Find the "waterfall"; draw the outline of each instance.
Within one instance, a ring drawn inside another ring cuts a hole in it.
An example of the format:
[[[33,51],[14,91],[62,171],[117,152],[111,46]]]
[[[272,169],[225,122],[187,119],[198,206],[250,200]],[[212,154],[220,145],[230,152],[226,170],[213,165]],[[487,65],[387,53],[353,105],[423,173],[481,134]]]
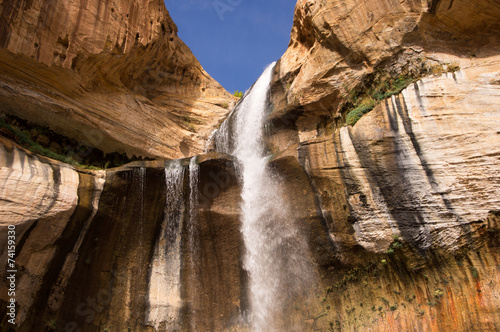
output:
[[[200,272],[200,266],[199,262],[200,258],[198,239],[198,210],[199,206],[198,202],[199,198],[198,192],[199,176],[200,168],[197,162],[197,156],[193,156],[190,160],[189,167],[189,186],[190,190],[189,197],[189,217],[187,227],[187,233],[188,253],[189,257],[188,264],[188,282],[190,290],[196,289],[199,282]],[[188,295],[188,310],[190,317],[190,327],[192,331],[197,331],[196,320],[196,310],[195,306],[196,300],[196,296],[193,292]]]
[[[166,199],[164,213],[164,220],[161,226],[161,234],[156,244],[152,264],[150,275],[149,290],[149,308],[146,321],[149,325],[154,326],[157,331],[161,324],[165,323],[165,329],[169,330],[174,328],[178,322],[180,311],[182,305],[181,294],[181,234],[184,213],[183,196],[184,168],[178,160],[170,163],[165,169]]]
[[[268,160],[263,143],[263,127],[268,107],[269,86],[274,68],[274,63],[267,67],[261,76],[228,118],[214,135],[215,146],[219,152],[230,153],[237,157],[243,184],[242,193],[242,232],[245,248],[244,267],[249,275],[250,323],[254,331],[265,331],[276,330],[275,316],[282,312],[285,305],[289,305],[296,294],[302,290],[307,281],[308,262],[306,245],[298,233],[282,193],[279,179],[267,167]]]

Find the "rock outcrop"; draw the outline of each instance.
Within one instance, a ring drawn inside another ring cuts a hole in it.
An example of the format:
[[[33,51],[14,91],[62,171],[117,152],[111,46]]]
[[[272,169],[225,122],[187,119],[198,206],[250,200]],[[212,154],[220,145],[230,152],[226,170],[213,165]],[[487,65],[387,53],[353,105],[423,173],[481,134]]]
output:
[[[343,240],[343,232],[334,232],[335,242],[357,243],[371,251],[384,251],[393,240],[391,236],[397,232],[423,252],[434,246],[452,251],[459,248],[474,229],[474,223],[486,219],[488,212],[500,206],[500,189],[498,185],[500,177],[500,137],[498,133],[500,127],[499,98],[497,79],[500,67],[500,58],[496,57],[484,66],[467,68],[455,73],[425,78],[411,85],[400,94],[387,99],[358,121],[354,127],[346,126],[340,128],[332,135],[315,138],[302,143],[298,147],[298,156],[316,185],[326,219],[330,221],[333,229],[341,229],[352,223],[355,239]],[[345,220],[344,226],[339,225],[340,220]]]
[[[177,158],[202,152],[205,139],[226,114],[233,101],[232,97],[206,73],[188,48],[177,36],[177,29],[161,0],[139,1],[124,1],[105,2],[97,1],[23,1],[19,2],[5,1],[0,3],[1,32],[0,51],[0,91],[1,111],[50,128],[56,132],[97,148],[106,153],[116,152],[145,157]]]
[[[283,330],[376,331],[496,331],[500,329],[500,129],[500,75],[499,4],[484,0],[401,1],[371,0],[366,2],[301,0],[297,4],[290,46],[275,68],[270,98],[266,138],[271,156],[268,166],[282,187],[291,220],[306,237],[318,280],[305,296],[285,304],[273,323]],[[20,331],[48,330],[215,331],[249,331],[248,277],[243,265],[244,248],[241,230],[241,187],[236,159],[223,153],[210,153],[183,159],[136,162],[104,171],[83,170],[34,155],[2,137],[0,147],[0,236],[5,239],[8,224],[17,226],[17,321]],[[76,10],[59,30],[36,30],[60,18],[47,16],[48,2],[19,1],[15,6],[2,3],[3,16],[11,23],[0,27],[11,34],[2,40],[0,97],[6,112],[54,127],[106,151],[119,151],[146,156],[177,157],[197,154],[205,143],[204,136],[227,112],[229,97],[203,70],[175,34],[175,27],[161,3],[122,1],[88,8],[100,18],[95,30],[88,25],[92,18],[86,9]],[[413,78],[406,87],[381,97],[373,109],[351,126],[345,122],[353,100],[372,88],[373,79],[382,76]],[[33,32],[42,40],[39,54],[20,37]],[[0,313],[6,313],[7,285],[0,284]],[[84,35],[51,35],[56,31],[72,31],[77,25]],[[130,7],[148,13],[145,25]],[[41,46],[60,37],[60,46]],[[67,43],[66,57],[54,56]],[[74,7],[56,1],[53,9]],[[2,244],[0,256],[3,261],[9,255]],[[27,12],[26,21],[18,19],[21,12]],[[41,24],[30,25],[36,15]]]
[[[338,123],[344,123],[342,108],[352,91],[366,89],[365,83],[368,76],[378,71],[396,74],[419,73],[423,65],[449,64],[456,59],[450,56],[480,60],[499,53],[500,4],[485,0],[470,1],[462,0],[440,1],[402,1],[397,3],[389,0],[371,1],[360,3],[353,1],[330,1],[302,0],[297,3],[289,47],[278,63],[275,74],[273,102],[276,108],[274,117],[293,118],[299,112],[305,111],[296,125],[299,132],[315,130],[317,125],[325,118]]]
[[[500,171],[498,94],[500,6],[487,1],[404,1],[397,3],[386,1],[351,2],[310,0],[297,3],[289,48],[276,65],[271,97],[272,108],[268,126],[268,147],[279,158],[295,158],[308,174],[314,194],[317,214],[329,238],[318,236],[309,238],[323,277],[322,302],[311,322],[311,329],[392,331],[399,330],[497,330],[500,323],[493,313],[499,299],[495,281],[499,278],[498,235],[499,183]],[[371,112],[365,115],[353,126],[346,126],[346,118],[356,99],[374,92],[373,80],[385,75],[397,78],[412,77],[412,83],[404,90],[380,101]]]
[[[16,146],[2,141],[0,208],[2,212],[1,234],[5,239],[8,224],[15,226],[17,239],[16,276],[17,323],[21,331],[52,329],[68,331],[87,330],[102,328],[141,331],[160,329],[222,330],[229,324],[238,324],[246,308],[245,289],[246,280],[241,261],[243,247],[239,227],[239,189],[232,159],[222,154],[212,154],[176,161],[136,162],[121,168],[104,171],[81,171],[64,164],[35,156]],[[7,284],[2,282],[0,302],[7,303]],[[2,248],[1,257],[6,262],[7,251]],[[3,327],[9,326],[5,319]]]

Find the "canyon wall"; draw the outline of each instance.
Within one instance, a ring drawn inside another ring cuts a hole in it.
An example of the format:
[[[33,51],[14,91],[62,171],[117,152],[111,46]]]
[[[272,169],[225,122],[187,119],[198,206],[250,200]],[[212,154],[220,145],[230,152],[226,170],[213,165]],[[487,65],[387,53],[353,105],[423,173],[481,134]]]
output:
[[[498,31],[500,31],[500,4],[490,1],[477,0],[472,2],[463,0],[439,1],[401,1],[397,3],[389,0],[371,1],[360,3],[353,1],[327,1],[305,0],[297,2],[289,47],[279,61],[275,72],[272,97],[275,108],[272,118],[293,120],[300,114],[301,118],[295,123],[297,130],[303,134],[301,141],[311,137],[307,132],[316,130],[316,125],[325,119],[341,124],[345,122],[343,107],[349,100],[353,91],[368,90],[369,79],[382,73],[394,76],[405,75],[420,76],[425,66],[449,65],[466,59],[477,60],[477,64],[499,53]]]
[[[310,244],[322,275],[322,288],[316,293],[321,304],[311,316],[311,329],[380,331],[473,330],[496,331],[499,323],[495,313],[498,300],[498,216],[500,192],[500,137],[499,82],[500,64],[500,5],[487,1],[372,1],[364,2],[307,0],[297,2],[289,47],[275,68],[267,130],[267,142],[276,159],[285,158],[297,160],[308,176],[315,200],[316,214],[323,226],[319,233],[311,232]],[[348,114],[367,105],[374,110],[347,126]],[[393,88],[392,83],[406,80],[406,87]],[[313,235],[326,232],[328,238]],[[310,310],[310,306],[301,306],[301,310]]]
[[[232,324],[240,324],[247,305],[245,297],[246,278],[240,262],[243,248],[239,226],[239,190],[232,159],[222,154],[200,155],[192,165],[189,159],[174,161],[137,162],[118,169],[88,172],[33,155],[19,147],[2,141],[1,155],[2,187],[0,202],[2,214],[1,234],[6,239],[7,225],[14,225],[17,239],[16,276],[17,325],[20,331],[46,330],[83,331],[107,329],[145,331],[158,329],[221,330]],[[8,285],[2,282],[0,302],[7,304]],[[2,305],[2,331],[8,329],[6,305]],[[172,193],[172,177],[177,176],[176,192]],[[2,245],[1,258],[6,262],[8,252]],[[2,278],[6,278],[6,272],[2,270]]]
[[[23,1],[5,1],[0,2],[1,33],[0,50],[0,91],[1,113],[14,115],[38,125],[50,127],[53,131],[108,153],[113,152],[126,153],[130,156],[176,158],[203,152],[203,142],[218,123],[223,119],[234,100],[225,90],[206,73],[188,48],[177,36],[177,28],[161,0],[141,1]]]
[[[272,155],[268,167],[279,179],[292,220],[306,237],[318,279],[315,287],[307,290],[311,297],[297,298],[275,319],[282,330],[367,331],[496,331],[500,329],[500,149],[500,80],[499,5],[490,1],[373,1],[298,1],[289,49],[276,65],[271,90],[265,140]],[[15,225],[18,238],[16,261],[18,272],[18,331],[49,330],[76,331],[115,330],[146,331],[248,331],[248,276],[243,267],[244,248],[241,231],[239,164],[231,156],[214,152],[185,159],[136,162],[115,169],[95,171],[81,169],[32,154],[7,139],[0,138],[0,236],[6,239],[7,225]],[[12,24],[0,26],[10,37],[3,39],[1,93],[4,112],[55,127],[61,133],[92,142],[104,151],[124,151],[130,154],[178,158],[200,153],[210,129],[222,120],[232,99],[205,73],[176,34],[176,30],[161,2],[112,2],[107,6],[85,6],[100,14],[96,29],[87,24],[93,15],[73,3],[53,3],[54,8],[72,8],[57,34],[53,29],[38,31],[40,53],[21,37],[60,17],[47,17],[49,6],[36,8],[45,2],[18,2],[15,6],[2,3],[3,17]],[[407,86],[378,100],[373,109],[352,125],[345,124],[356,98],[373,88],[377,77],[412,77]],[[6,313],[7,285],[0,284],[0,313]],[[64,45],[67,32],[68,48],[62,57],[58,37]],[[18,19],[23,11],[40,21]],[[148,12],[146,24],[133,10]],[[2,262],[8,257],[4,244],[0,248]],[[1,331],[10,328],[4,318]],[[86,34],[71,36],[72,29]]]

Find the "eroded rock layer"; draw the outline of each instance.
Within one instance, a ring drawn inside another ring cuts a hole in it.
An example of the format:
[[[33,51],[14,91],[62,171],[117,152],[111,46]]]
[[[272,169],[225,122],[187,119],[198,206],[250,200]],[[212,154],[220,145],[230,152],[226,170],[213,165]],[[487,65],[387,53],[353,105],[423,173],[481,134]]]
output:
[[[1,233],[5,238],[8,225],[16,225],[17,247],[17,323],[21,331],[42,330],[49,324],[56,330],[90,330],[104,327],[138,331],[161,329],[222,330],[227,326],[240,324],[247,305],[245,294],[246,279],[241,262],[243,248],[239,226],[239,192],[231,158],[219,154],[205,155],[197,158],[196,168],[190,167],[188,160],[136,163],[108,171],[81,172],[58,162],[43,160],[5,142],[1,149],[2,189],[0,199],[2,215]],[[172,199],[170,175],[178,169],[178,199]],[[7,303],[7,285],[2,282],[2,303]],[[25,189],[29,197],[21,197],[17,190]],[[6,259],[7,251],[2,249],[2,259]],[[158,270],[154,264],[164,267]]]
[[[283,117],[286,113],[290,119],[298,112],[306,111],[296,124],[299,131],[314,130],[323,117],[342,124],[343,108],[353,90],[369,89],[365,81],[369,75],[381,71],[396,75],[421,72],[422,65],[450,64],[457,59],[449,56],[454,55],[461,59],[467,58],[480,60],[499,53],[500,5],[492,1],[483,0],[469,1],[464,0],[440,1],[404,1],[396,2],[387,0],[358,2],[341,0],[337,1],[303,0],[297,2],[289,47],[280,60],[276,69],[273,87],[273,102],[276,108],[274,117]]]
[[[105,152],[124,152],[131,156],[177,158],[202,152],[204,140],[225,115],[234,99],[205,72],[190,50],[177,36],[177,29],[161,0],[146,1],[116,1],[103,3],[99,1],[4,1],[0,4],[1,30],[0,53],[0,100],[2,104],[0,112],[12,114],[37,124],[49,127],[58,133],[93,146]]]
[[[498,331],[500,327],[500,217],[500,49],[497,31],[500,19],[498,4],[491,1],[401,1],[370,0],[365,2],[300,0],[297,4],[290,47],[276,66],[265,138],[273,154],[268,166],[279,181],[293,221],[306,236],[318,279],[315,287],[304,291],[312,297],[297,298],[285,305],[273,324],[283,331]],[[249,331],[248,276],[243,267],[244,249],[241,232],[240,184],[237,163],[229,155],[209,153],[184,160],[139,162],[106,171],[85,171],[28,153],[12,142],[2,139],[0,152],[0,237],[5,238],[8,225],[16,225],[19,239],[16,261],[18,270],[18,321],[20,331],[48,330],[215,331]],[[1,88],[5,109],[38,120],[39,109],[46,111],[47,124],[94,137],[107,149],[156,156],[194,155],[204,143],[202,131],[217,123],[227,111],[222,107],[209,114],[201,111],[228,100],[196,64],[193,68],[192,56],[175,35],[171,23],[154,4],[149,13],[158,20],[148,35],[138,22],[126,26],[139,29],[139,41],[130,46],[129,34],[120,32],[121,22],[110,38],[127,39],[123,46],[67,53],[74,60],[47,67],[44,52],[36,62],[26,48],[15,50],[26,55],[14,57],[15,31],[25,30],[25,23],[19,21],[5,45]],[[383,94],[374,108],[353,125],[344,125],[354,99],[373,88],[371,77],[412,77],[410,84],[388,96]],[[7,285],[0,284],[0,313],[6,312]],[[125,9],[114,3],[107,7],[111,16]],[[5,13],[18,18],[15,7],[2,6]],[[20,8],[29,12],[36,5],[24,1]],[[0,246],[0,257],[6,258],[5,246]],[[124,108],[132,118],[124,119]],[[62,116],[76,113],[75,119]]]

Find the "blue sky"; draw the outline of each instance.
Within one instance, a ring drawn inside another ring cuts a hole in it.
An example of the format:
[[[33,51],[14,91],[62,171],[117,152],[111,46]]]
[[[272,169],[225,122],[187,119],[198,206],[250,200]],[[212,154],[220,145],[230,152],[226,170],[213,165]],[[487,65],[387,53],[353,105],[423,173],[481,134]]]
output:
[[[237,90],[244,91],[254,83],[268,64],[279,59],[288,46],[293,19],[293,12],[297,0],[164,0],[167,8],[179,31],[178,35],[192,51],[207,72],[225,88],[230,92]]]

